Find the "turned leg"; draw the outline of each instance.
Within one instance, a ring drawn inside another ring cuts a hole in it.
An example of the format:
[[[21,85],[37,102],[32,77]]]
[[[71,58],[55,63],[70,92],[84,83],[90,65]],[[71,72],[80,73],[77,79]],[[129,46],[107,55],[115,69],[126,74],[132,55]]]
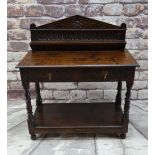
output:
[[[129,116],[130,102],[131,90],[133,83],[133,81],[127,81],[126,84],[127,91],[126,92],[125,103],[124,107],[123,122],[123,133],[127,133],[128,129]]]
[[[129,115],[130,103],[131,90],[133,83],[134,82],[127,82],[126,85],[127,88],[125,101],[124,110],[124,116],[129,119]]]
[[[30,95],[29,86],[29,82],[23,82],[22,84],[25,91],[25,99],[26,103],[27,115],[27,120],[29,132],[31,136],[31,139],[34,140],[36,139],[35,131],[34,118],[32,110],[31,100]]]
[[[123,139],[127,138],[126,137],[126,135],[127,134],[124,133],[120,134],[120,138]]]
[[[40,92],[40,89],[39,82],[35,82],[35,86],[36,96],[36,104],[37,106],[41,106],[42,104],[42,100]]]
[[[121,95],[122,85],[122,81],[118,81],[117,92],[117,93],[115,101],[116,107],[119,108],[121,107]]]

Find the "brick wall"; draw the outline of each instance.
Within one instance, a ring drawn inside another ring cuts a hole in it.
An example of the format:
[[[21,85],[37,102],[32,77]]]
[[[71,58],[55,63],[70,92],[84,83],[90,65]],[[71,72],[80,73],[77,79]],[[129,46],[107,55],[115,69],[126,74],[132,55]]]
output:
[[[131,98],[135,100],[147,100],[147,72],[148,74],[147,61],[148,58],[147,53],[147,31],[148,25],[147,21],[148,17],[147,15],[148,13],[147,0],[8,0],[8,53],[8,94],[18,94],[22,92],[22,88],[20,79],[20,75],[18,71],[15,67],[16,65],[26,53],[26,51],[30,50],[29,44],[30,40],[30,36],[29,27],[30,23],[36,23],[37,26],[43,24],[53,21],[57,20],[77,14],[83,15],[88,17],[107,22],[113,24],[119,25],[124,21],[127,25],[127,33],[126,37],[127,45],[126,47],[132,54],[137,60],[141,67],[137,69]],[[83,83],[41,83],[41,91],[43,98],[47,98],[55,100],[61,99],[62,100],[68,100],[77,99],[82,100],[105,99],[109,99],[113,100],[115,98],[116,90],[116,83],[88,83]],[[125,86],[123,82],[123,95],[125,92]],[[34,85],[32,84],[32,89],[34,89]]]

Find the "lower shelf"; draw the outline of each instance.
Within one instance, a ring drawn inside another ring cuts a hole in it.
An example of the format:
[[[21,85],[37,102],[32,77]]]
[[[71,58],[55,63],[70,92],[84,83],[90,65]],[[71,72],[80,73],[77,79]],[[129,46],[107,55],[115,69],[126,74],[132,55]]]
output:
[[[121,108],[117,110],[114,103],[61,103],[52,103],[50,104],[44,104],[41,106],[36,108],[35,115],[34,113],[35,124],[35,128],[36,132],[41,133],[51,132],[58,133],[91,133],[95,132],[102,133],[116,133],[121,132],[122,128],[122,119],[123,113]]]

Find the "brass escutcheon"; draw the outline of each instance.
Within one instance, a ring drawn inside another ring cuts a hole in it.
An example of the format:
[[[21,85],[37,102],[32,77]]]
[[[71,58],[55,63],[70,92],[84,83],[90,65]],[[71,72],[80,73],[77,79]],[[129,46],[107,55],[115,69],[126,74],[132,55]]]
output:
[[[104,81],[106,79],[108,75],[108,71],[104,71],[102,72],[104,75]]]
[[[48,73],[48,79],[51,80],[52,78],[52,73]]]

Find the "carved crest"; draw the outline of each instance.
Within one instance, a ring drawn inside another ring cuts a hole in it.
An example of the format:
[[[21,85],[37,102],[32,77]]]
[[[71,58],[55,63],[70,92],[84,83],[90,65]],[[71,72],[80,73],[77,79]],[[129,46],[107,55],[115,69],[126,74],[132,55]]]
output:
[[[41,29],[120,29],[124,27],[121,27],[117,26],[107,23],[103,22],[89,18],[77,15],[74,16],[60,20],[50,23],[40,26],[36,27],[34,24],[29,28],[34,29],[32,28]]]

